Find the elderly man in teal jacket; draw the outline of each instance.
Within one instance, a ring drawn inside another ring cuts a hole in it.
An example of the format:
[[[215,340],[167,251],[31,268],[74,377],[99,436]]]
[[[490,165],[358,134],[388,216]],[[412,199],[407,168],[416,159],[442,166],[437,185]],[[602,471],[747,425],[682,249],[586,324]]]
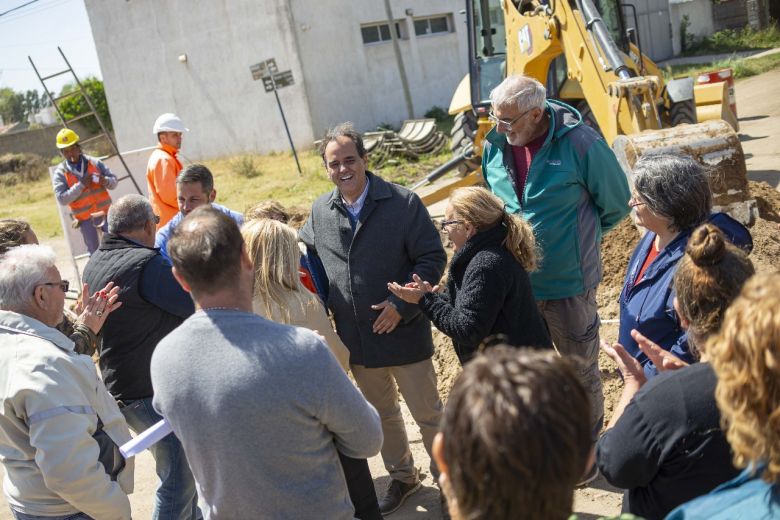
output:
[[[595,440],[603,420],[603,396],[598,367],[599,323],[596,300],[596,289],[602,277],[600,246],[602,234],[612,228],[628,214],[630,193],[627,179],[611,150],[600,135],[584,123],[579,112],[564,103],[546,99],[545,87],[534,79],[520,75],[508,77],[491,92],[493,129],[487,135],[482,157],[483,174],[488,187],[505,202],[508,211],[522,214],[533,226],[543,257],[540,269],[530,275],[535,298],[546,320],[556,347],[563,354],[580,356],[586,360],[582,376],[591,393],[592,423]]]

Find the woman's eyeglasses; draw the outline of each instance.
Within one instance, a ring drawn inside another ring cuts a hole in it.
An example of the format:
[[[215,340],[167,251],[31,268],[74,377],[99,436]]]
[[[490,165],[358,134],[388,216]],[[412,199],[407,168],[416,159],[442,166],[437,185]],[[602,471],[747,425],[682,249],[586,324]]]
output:
[[[445,231],[447,230],[447,226],[456,224],[460,224],[463,222],[460,220],[444,220],[446,221],[442,221],[440,225],[441,231]]]

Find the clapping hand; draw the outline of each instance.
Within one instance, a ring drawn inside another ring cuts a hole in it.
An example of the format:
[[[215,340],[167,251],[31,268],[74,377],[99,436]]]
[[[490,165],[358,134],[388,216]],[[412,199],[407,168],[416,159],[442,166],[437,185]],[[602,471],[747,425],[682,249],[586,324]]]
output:
[[[89,285],[84,282],[81,296],[76,305],[75,310],[79,317],[77,321],[85,325],[96,334],[98,334],[109,314],[123,305],[118,300],[120,288],[115,286],[113,282],[109,282],[104,288],[89,297]],[[84,297],[89,298],[84,302]]]
[[[413,274],[413,281],[402,286],[396,282],[389,282],[387,285],[390,292],[404,301],[410,303],[417,304],[424,294],[428,292],[435,292],[439,290],[439,285],[433,286],[428,282],[421,279],[417,274]]]
[[[608,342],[601,340],[601,349],[617,364],[618,368],[623,376],[625,386],[634,385],[638,388],[642,386],[646,381],[646,377],[643,369],[640,363],[630,354],[629,354],[621,344],[615,343],[611,345]]]
[[[637,343],[642,352],[646,355],[655,366],[659,372],[669,370],[676,370],[688,366],[688,364],[670,352],[662,348],[644,336],[636,329],[632,329],[631,336]]]

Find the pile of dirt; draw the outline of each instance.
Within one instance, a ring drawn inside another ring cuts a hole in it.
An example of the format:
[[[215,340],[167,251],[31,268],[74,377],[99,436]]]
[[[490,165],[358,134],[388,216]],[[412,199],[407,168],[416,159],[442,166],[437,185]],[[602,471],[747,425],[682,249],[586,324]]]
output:
[[[625,218],[613,229],[604,236],[601,247],[601,254],[603,266],[603,279],[598,289],[597,297],[601,319],[613,319],[618,318],[619,312],[618,300],[622,287],[629,260],[641,236],[633,223],[630,215]]]
[[[435,352],[434,353],[433,361],[437,376],[437,384],[441,398],[445,403],[455,380],[461,371],[461,366],[454,349],[451,339],[443,333],[433,328],[433,336]]]
[[[749,181],[750,193],[756,198],[759,213],[759,217],[750,230],[753,238],[754,248],[750,257],[757,271],[774,271],[780,268],[778,261],[780,257],[780,192],[765,182]]]

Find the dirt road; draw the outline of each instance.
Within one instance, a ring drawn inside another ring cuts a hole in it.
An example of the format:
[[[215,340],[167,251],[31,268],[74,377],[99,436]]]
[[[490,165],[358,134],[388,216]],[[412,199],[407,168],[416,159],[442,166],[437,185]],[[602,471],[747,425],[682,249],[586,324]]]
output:
[[[780,97],[780,69],[738,82],[736,90],[740,120],[740,137],[745,151],[750,179],[766,181],[776,188],[780,188]],[[581,519],[594,519],[604,515],[613,515],[619,512],[623,500],[620,491],[610,487],[603,479],[598,479],[591,486],[577,491],[575,497],[575,508]],[[147,451],[136,459],[136,489],[131,498],[134,518],[145,519],[150,517],[156,483],[153,461]],[[401,509],[390,517],[394,520],[413,520],[427,518],[440,518],[438,491],[426,469],[423,489],[411,497]],[[404,405],[404,415],[416,465],[421,468],[428,468],[429,461],[422,444],[421,437],[408,411]],[[58,264],[64,277],[75,283],[76,279],[64,242],[60,240],[50,242],[58,253],[60,260]],[[378,493],[382,493],[387,484],[388,476],[378,456],[369,461]],[[12,518],[4,499],[0,495],[0,520],[8,520]],[[602,327],[602,336],[608,340],[614,340],[616,333],[614,324]]]
[[[739,135],[745,154],[748,172],[748,176],[751,180],[764,181],[780,190],[780,68],[772,71],[737,82],[736,87],[737,106],[740,125]]]

